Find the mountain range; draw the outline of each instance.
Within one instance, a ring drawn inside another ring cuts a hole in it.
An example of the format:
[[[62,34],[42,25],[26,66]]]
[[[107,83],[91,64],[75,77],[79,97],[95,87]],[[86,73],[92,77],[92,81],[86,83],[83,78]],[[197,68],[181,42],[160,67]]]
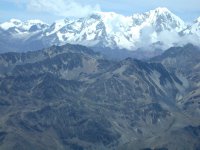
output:
[[[129,58],[123,60],[117,61],[105,59],[102,55],[84,46],[67,44],[62,46],[53,46],[41,50],[25,52],[11,52],[0,54],[0,149],[3,150],[48,150],[94,150],[92,149],[119,150],[166,150],[185,149],[198,150],[200,147],[200,87],[200,49],[192,44],[188,44],[182,47],[173,47],[167,50],[162,54],[145,61]]]
[[[56,21],[50,25],[39,20],[29,20],[24,22],[16,19],[12,19],[6,22],[0,24],[0,33],[1,35],[0,40],[1,52],[16,51],[21,51],[36,50],[48,47],[54,45],[62,45],[67,43],[84,45],[92,48],[97,51],[110,51],[117,54],[117,50],[134,51],[142,51],[148,49],[149,52],[156,50],[165,50],[170,47],[177,46],[181,46],[190,43],[197,45],[200,41],[200,18],[196,19],[191,25],[187,24],[177,16],[171,12],[166,8],[159,7],[151,11],[139,14],[134,14],[130,16],[125,16],[112,12],[98,12],[82,18],[68,18]]]
[[[185,22],[166,8],[159,7],[148,12],[126,16],[111,12],[97,12],[81,18],[67,18],[56,21],[50,25],[40,20],[30,20],[24,21],[13,19],[0,24],[0,133],[0,150],[185,150],[200,150],[200,48],[200,17],[190,24]]]

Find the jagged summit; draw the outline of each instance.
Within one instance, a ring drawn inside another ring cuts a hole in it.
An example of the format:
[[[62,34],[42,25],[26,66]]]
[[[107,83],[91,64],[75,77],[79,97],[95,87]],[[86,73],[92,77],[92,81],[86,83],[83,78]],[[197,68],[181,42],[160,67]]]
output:
[[[137,25],[141,25],[146,26],[144,25],[148,26],[153,25],[157,32],[162,32],[160,31],[166,30],[170,31],[175,30],[178,32],[182,30],[186,27],[184,21],[182,20],[181,19],[166,8],[158,7],[160,8],[157,8],[141,14],[135,14],[133,15],[133,19]]]
[[[188,41],[192,42],[194,38],[190,35],[195,35],[198,39],[200,36],[199,31],[199,27],[198,23],[200,19],[198,18],[196,22],[192,26],[187,28],[183,20],[164,7],[158,7],[157,9],[151,10],[147,12],[138,14],[134,14],[130,16],[124,16],[120,14],[113,12],[96,12],[85,17],[79,18],[68,18],[56,21],[53,24],[49,25],[39,20],[29,20],[24,22],[19,20],[13,19],[7,22],[0,24],[0,28],[9,32],[15,38],[22,37],[24,38],[23,42],[27,40],[29,41],[42,40],[41,48],[46,47],[53,45],[62,45],[68,43],[75,44],[79,44],[87,46],[102,48],[119,49],[125,49],[133,51],[141,48],[144,49],[149,49],[149,47],[162,49],[166,49],[172,46],[185,43],[184,39],[191,39]],[[199,43],[197,42],[192,44]]]
[[[19,27],[22,23],[22,21],[17,19],[13,19],[15,18],[11,19],[8,21],[1,24],[0,25],[1,28],[5,30],[6,30],[12,27]]]
[[[199,17],[195,20],[194,20],[193,24],[189,25],[182,33],[185,35],[189,35],[192,36],[192,39],[193,37],[198,44],[200,41],[200,17]]]
[[[200,24],[200,15],[195,21],[195,22],[199,22]]]
[[[153,11],[159,13],[167,13],[165,12],[170,13],[172,12],[167,8],[165,7],[159,7],[155,8],[155,9],[150,11],[150,12]]]
[[[17,23],[21,23],[22,21],[18,19],[13,18],[8,21],[10,22]]]
[[[14,33],[16,34],[17,33],[21,34],[21,33],[29,31],[32,32],[34,27],[34,31],[39,30],[46,29],[49,25],[46,23],[40,20],[35,19],[24,21],[23,21],[16,19],[10,19],[10,20],[1,24],[0,25],[1,28],[5,30],[9,30],[14,28],[14,30],[10,30],[12,31],[10,32],[15,31]]]

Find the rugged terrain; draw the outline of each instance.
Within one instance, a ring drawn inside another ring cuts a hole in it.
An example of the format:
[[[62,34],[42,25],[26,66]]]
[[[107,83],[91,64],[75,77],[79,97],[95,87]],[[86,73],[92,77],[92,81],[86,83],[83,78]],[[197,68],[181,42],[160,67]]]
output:
[[[0,55],[0,147],[1,150],[61,150],[70,149],[74,150],[107,149],[117,149],[121,150],[128,149],[132,150],[145,149],[158,149],[162,150],[169,149],[191,149],[198,150],[200,147],[200,81],[199,72],[200,68],[200,49],[190,44],[183,47],[173,47],[163,53],[163,54],[146,61],[137,60],[130,58],[125,59],[121,61],[115,61],[107,60],[99,54],[84,46],[67,44],[63,46],[53,46],[39,51],[20,53],[13,52],[5,53]]]
[[[138,58],[138,52],[142,53],[144,54],[139,56],[148,57],[151,52],[150,56],[158,54],[153,50],[166,50],[167,48],[179,45],[184,45],[188,43],[192,43],[198,45],[200,41],[200,19],[198,18],[189,24],[185,22],[179,17],[166,8],[159,7],[148,12],[135,14],[129,16],[125,16],[112,12],[97,12],[88,16],[74,19],[68,18],[56,21],[50,25],[39,20],[32,20],[22,21],[15,18],[0,24],[0,40],[1,52],[16,51],[20,52],[32,50],[36,50],[49,47],[53,45],[63,45],[67,43],[84,45],[88,47],[92,47],[94,50],[103,52],[106,56],[110,56],[110,52],[112,57],[120,57],[124,58],[131,55],[135,58]],[[134,51],[139,51],[136,53],[130,53]]]

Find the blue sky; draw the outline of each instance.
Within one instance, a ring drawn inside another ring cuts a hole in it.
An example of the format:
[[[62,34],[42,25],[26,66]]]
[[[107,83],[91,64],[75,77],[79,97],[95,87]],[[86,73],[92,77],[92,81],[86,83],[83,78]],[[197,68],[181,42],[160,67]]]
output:
[[[166,7],[174,13],[183,19],[184,21],[191,22],[195,19],[200,16],[200,0],[137,0],[139,1],[133,0],[0,0],[0,22],[2,22],[14,18],[23,20],[32,19],[40,19],[46,22],[51,23],[55,20],[60,19],[67,17],[81,17],[89,14],[96,11],[111,11],[119,13],[125,15],[130,15],[134,13],[139,13],[143,12],[148,11],[157,7]]]

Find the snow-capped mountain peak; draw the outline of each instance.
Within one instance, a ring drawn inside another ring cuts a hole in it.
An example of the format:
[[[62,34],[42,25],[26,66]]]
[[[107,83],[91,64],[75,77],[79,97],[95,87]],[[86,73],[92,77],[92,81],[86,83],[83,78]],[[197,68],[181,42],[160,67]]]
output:
[[[152,45],[161,46],[165,49],[176,44],[182,40],[181,34],[182,35],[194,34],[200,37],[200,17],[196,20],[192,26],[186,27],[184,21],[166,8],[160,7],[153,10],[143,13],[138,13],[131,16],[126,16],[112,12],[96,12],[85,17],[74,19],[68,18],[56,21],[50,26],[47,24],[39,20],[30,20],[23,22],[19,20],[15,19],[11,19],[10,21],[0,24],[0,27],[4,30],[9,31],[12,35],[17,37],[19,35],[24,38],[34,40],[35,37],[38,40],[42,39],[42,42],[47,43],[47,46],[55,45],[61,45],[67,43],[76,44],[80,44],[88,46],[103,47],[108,47],[112,49],[122,49],[135,50],[142,47],[148,47]]]
[[[166,30],[170,31],[175,30],[178,32],[182,30],[186,27],[184,21],[182,20],[181,19],[166,8],[165,8],[160,7],[153,10],[149,10],[151,11],[140,14],[135,14],[132,16],[134,21],[134,24],[142,26],[153,26],[153,28],[157,31],[155,32],[160,32]]]
[[[25,22],[32,24],[47,24],[43,22],[43,21],[35,19],[31,19],[33,20],[28,20]]]
[[[55,33],[65,26],[71,22],[71,20],[70,20],[68,18],[64,19],[57,20],[49,27],[50,28],[46,30],[45,35],[46,36],[47,36],[51,35]]]
[[[200,17],[199,17],[193,22],[195,23],[199,23],[200,25]]]
[[[9,30],[7,29],[14,27],[18,27],[22,25],[22,21],[17,19],[10,19],[10,20],[1,24],[0,25],[1,28],[5,30]]]
[[[199,17],[195,20],[198,22],[200,22],[200,17]]]
[[[32,32],[34,27],[36,31],[36,29],[39,30],[46,29],[49,25],[48,24],[43,22],[44,21],[38,20],[28,20],[22,23],[24,24],[20,27],[23,29],[27,30],[31,30],[32,28]]]
[[[197,38],[199,43],[200,41],[200,17],[199,17],[192,23],[194,24],[190,25],[184,30],[183,31],[182,33],[185,35],[194,35],[197,36],[192,38]]]
[[[7,22],[15,24],[16,25],[21,24],[23,22],[21,20],[12,18],[13,19],[11,19]]]
[[[15,33],[16,33],[30,32],[28,31],[32,32],[37,30],[41,30],[47,28],[49,25],[40,20],[28,20],[23,22],[23,21],[16,19],[11,19],[7,22],[3,22],[5,23],[0,24],[0,27],[5,30],[10,30],[12,31],[10,32],[15,31]]]
[[[171,11],[165,7],[159,7],[153,10],[150,10],[150,13],[155,13],[160,14],[171,13]]]
[[[119,32],[132,25],[132,21],[131,17],[127,16],[123,16],[123,15],[112,12],[98,12],[97,15],[102,19],[100,20],[104,23],[106,30],[107,33],[110,34],[114,33]]]

